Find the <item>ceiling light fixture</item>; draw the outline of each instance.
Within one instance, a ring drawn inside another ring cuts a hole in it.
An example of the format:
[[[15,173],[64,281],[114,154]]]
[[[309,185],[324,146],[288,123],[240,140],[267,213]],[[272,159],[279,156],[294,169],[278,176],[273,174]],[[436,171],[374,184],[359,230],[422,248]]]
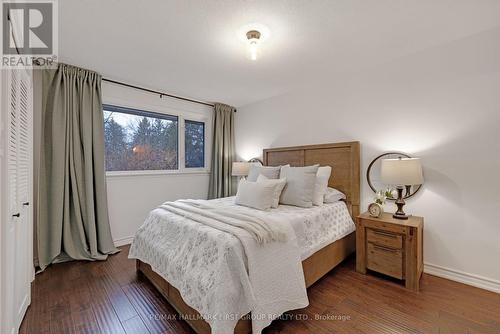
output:
[[[258,50],[261,34],[259,31],[255,30],[251,30],[246,33],[246,34],[249,44],[250,59],[254,61],[257,60],[259,50]]]

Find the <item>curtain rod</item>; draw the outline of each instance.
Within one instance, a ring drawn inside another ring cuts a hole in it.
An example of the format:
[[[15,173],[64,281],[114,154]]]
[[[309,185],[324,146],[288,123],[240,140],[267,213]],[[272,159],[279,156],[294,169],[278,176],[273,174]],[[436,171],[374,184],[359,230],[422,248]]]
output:
[[[126,83],[113,80],[105,78],[102,78],[102,80],[108,82],[119,85],[125,86],[127,87],[145,91],[156,94],[159,94],[161,99],[164,96],[181,100],[199,104],[214,107],[214,104],[209,103],[179,96],[174,95],[146,88],[133,85]]]

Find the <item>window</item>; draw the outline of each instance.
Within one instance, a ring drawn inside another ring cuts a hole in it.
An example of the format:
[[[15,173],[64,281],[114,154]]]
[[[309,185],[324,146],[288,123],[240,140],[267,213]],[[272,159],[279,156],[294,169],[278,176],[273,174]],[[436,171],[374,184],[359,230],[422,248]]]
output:
[[[185,120],[185,168],[201,168],[205,167],[205,123],[196,121],[189,120]]]
[[[163,172],[207,172],[207,150],[205,146],[207,141],[207,131],[206,123],[210,119],[190,112],[186,119],[181,111],[178,115],[171,115],[132,108],[103,104],[105,144],[106,172],[120,172],[115,175],[129,174]]]
[[[114,106],[103,105],[106,166],[106,171],[167,170],[179,170],[178,155],[178,139],[179,120],[177,116],[173,116],[134,109]]]

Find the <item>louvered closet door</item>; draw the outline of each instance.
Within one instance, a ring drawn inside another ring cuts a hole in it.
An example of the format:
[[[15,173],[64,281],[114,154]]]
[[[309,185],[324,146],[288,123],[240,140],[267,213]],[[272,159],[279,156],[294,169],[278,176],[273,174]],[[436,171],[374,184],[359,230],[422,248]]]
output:
[[[8,114],[9,118],[7,123],[8,129],[7,128],[8,140],[8,158],[7,162],[8,166],[8,197],[9,195],[8,201],[12,217],[12,221],[15,221],[16,216],[19,211],[18,205],[19,203],[17,194],[18,172],[17,156],[18,138],[18,105],[19,103],[18,98],[19,78],[18,71],[9,71],[7,73],[9,89],[8,96],[9,102],[8,104],[10,109]]]
[[[6,80],[3,84],[4,90],[4,95],[7,99],[6,107],[7,115],[5,121],[6,129],[7,145],[6,149],[7,153],[6,165],[7,175],[6,207],[8,208],[8,218],[6,222],[5,234],[2,241],[3,247],[2,251],[5,255],[4,261],[5,271],[2,283],[2,288],[5,301],[3,308],[5,326],[3,330],[7,333],[11,333],[15,328],[17,307],[15,283],[17,274],[15,265],[16,261],[16,254],[15,250],[16,246],[17,225],[20,219],[20,213],[18,205],[17,192],[17,156],[18,134],[18,100],[17,95],[19,77],[17,71],[5,71]]]
[[[18,273],[18,279],[16,279],[16,291],[17,309],[16,320],[19,325],[23,318],[27,308],[31,301],[30,286],[32,271],[33,256],[32,247],[33,240],[32,235],[31,194],[32,176],[32,149],[31,136],[32,108],[32,83],[31,76],[24,70],[19,70],[18,97],[18,124],[17,167],[17,198],[20,215],[16,231],[16,240],[21,241],[16,243],[16,257],[19,267],[16,269]]]
[[[32,178],[32,116],[32,81],[30,73],[23,70],[8,70],[6,84],[8,102],[7,104],[8,110],[6,123],[8,143],[7,152],[7,206],[10,210],[6,231],[5,241],[6,265],[7,272],[5,283],[8,289],[4,290],[9,307],[6,308],[9,332],[17,332],[30,301],[30,284],[33,271],[32,260],[32,212],[31,208]]]

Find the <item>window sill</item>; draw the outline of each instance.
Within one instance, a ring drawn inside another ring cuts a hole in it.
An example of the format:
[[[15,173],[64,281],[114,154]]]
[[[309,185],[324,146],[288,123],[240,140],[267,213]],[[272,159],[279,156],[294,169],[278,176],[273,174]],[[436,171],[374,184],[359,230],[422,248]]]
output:
[[[183,170],[155,170],[133,171],[109,171],[105,173],[107,178],[123,177],[146,176],[171,176],[194,175],[209,175],[211,171],[203,169],[194,169],[192,170],[187,169]]]

